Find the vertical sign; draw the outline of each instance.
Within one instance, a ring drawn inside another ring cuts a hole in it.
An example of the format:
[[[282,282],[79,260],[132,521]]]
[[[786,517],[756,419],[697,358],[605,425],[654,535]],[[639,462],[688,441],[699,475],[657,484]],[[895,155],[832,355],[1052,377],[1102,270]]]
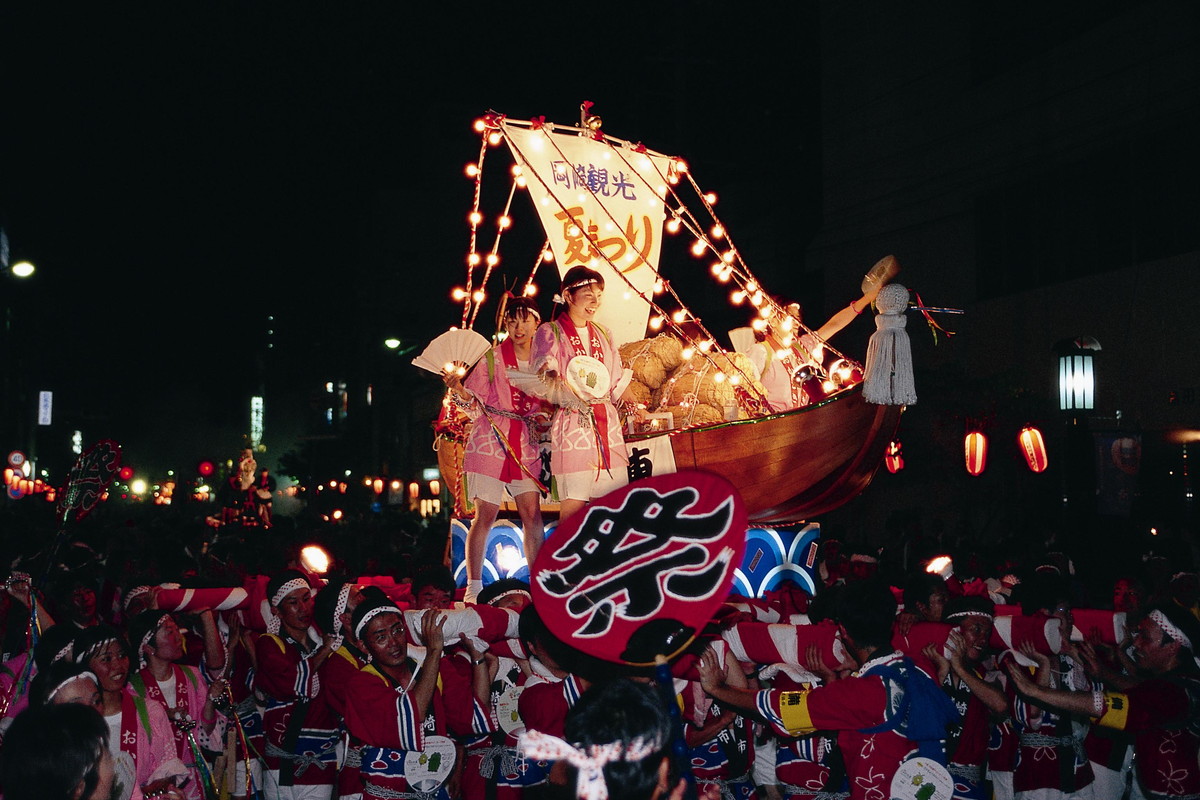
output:
[[[264,428],[264,398],[261,396],[252,396],[251,401],[250,426],[250,434],[251,446],[256,449],[261,444]]]
[[[38,414],[38,424],[41,426],[48,426],[52,424],[52,391],[39,391]]]

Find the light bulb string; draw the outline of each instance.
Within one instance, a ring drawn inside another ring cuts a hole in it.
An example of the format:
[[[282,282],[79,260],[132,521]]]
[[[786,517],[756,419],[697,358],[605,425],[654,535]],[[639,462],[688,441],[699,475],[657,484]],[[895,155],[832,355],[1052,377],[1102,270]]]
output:
[[[480,218],[480,211],[483,169],[488,145],[489,131],[485,128],[482,133],[479,157],[476,164],[477,170],[474,189],[468,252],[465,297],[461,324],[464,329],[469,328],[468,321],[472,306],[474,266],[471,259],[477,255],[478,222],[473,221]]]
[[[486,287],[495,265],[499,263],[499,254],[500,242],[505,228],[498,223],[496,235],[492,249],[486,261],[484,276],[479,284],[481,293],[486,291]],[[511,207],[518,185],[515,175],[510,185],[508,196],[501,219],[509,218]],[[479,311],[485,298],[481,298],[479,302],[475,302],[470,318],[469,327],[473,328]]]

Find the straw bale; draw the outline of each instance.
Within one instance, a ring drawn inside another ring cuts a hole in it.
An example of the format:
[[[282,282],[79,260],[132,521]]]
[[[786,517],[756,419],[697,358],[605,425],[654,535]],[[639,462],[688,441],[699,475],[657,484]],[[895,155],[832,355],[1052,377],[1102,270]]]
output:
[[[634,379],[653,389],[661,386],[667,375],[668,371],[652,348],[652,340],[641,340],[621,345],[620,352],[623,363],[632,370]]]

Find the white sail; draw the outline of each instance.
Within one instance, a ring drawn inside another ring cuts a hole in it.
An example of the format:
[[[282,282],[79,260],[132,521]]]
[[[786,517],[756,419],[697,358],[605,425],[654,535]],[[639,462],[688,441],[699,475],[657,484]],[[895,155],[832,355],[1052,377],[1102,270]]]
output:
[[[661,154],[638,152],[630,146],[618,146],[580,134],[578,129],[525,128],[505,121],[499,124],[527,183],[527,187],[547,235],[561,276],[576,264],[591,267],[605,276],[605,299],[598,319],[612,330],[619,345],[644,338],[651,306],[643,297],[649,297],[658,274],[665,210],[662,199],[667,193],[667,178],[674,160]]]

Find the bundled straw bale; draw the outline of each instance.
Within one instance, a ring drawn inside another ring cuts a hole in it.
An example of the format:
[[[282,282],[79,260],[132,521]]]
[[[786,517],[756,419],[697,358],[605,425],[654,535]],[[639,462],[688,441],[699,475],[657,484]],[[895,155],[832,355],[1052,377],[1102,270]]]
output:
[[[620,355],[625,366],[631,369],[634,380],[644,385],[650,389],[655,389],[661,386],[667,375],[668,371],[661,360],[653,351],[652,346],[653,340],[646,339],[625,344],[620,347]]]

